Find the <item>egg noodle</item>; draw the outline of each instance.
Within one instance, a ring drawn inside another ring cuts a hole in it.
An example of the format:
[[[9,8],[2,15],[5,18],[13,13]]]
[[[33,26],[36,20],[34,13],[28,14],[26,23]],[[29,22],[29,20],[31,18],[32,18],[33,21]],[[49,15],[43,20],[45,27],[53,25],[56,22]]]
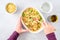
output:
[[[41,24],[42,18],[37,10],[33,8],[27,8],[27,9],[23,11],[22,15],[22,19],[24,23],[28,28],[28,29],[32,31],[36,31],[40,29],[41,28]]]

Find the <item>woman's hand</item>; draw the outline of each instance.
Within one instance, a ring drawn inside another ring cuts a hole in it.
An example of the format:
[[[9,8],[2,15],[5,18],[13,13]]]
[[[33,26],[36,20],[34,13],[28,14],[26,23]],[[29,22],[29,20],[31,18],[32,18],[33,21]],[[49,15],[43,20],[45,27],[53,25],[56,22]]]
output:
[[[20,34],[21,33],[29,31],[24,29],[23,30],[21,22],[21,18],[20,17],[17,23],[16,30],[15,31]]]
[[[43,25],[44,23],[44,30],[45,34],[49,34],[55,31],[56,30],[53,26],[48,23],[44,22]]]

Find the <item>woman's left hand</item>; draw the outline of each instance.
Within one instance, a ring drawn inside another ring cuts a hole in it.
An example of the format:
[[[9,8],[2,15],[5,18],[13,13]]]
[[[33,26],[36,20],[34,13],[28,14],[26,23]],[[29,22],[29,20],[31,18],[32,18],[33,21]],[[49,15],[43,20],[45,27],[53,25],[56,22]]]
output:
[[[24,29],[23,30],[21,22],[21,18],[19,18],[17,23],[16,30],[15,31],[20,34],[21,33],[29,31]]]

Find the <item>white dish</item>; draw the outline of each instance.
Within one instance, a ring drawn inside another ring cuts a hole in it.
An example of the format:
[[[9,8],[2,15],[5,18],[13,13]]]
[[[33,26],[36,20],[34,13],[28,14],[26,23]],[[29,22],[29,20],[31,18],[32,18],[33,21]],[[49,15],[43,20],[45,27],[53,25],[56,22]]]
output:
[[[53,7],[52,8],[52,3],[47,1],[48,2],[43,2],[40,7],[40,10],[45,13],[50,13],[52,11]]]
[[[33,33],[37,33],[43,30],[44,27],[42,27],[38,30],[34,32],[33,32],[27,28],[22,19],[21,21],[24,27],[28,30],[29,30],[29,32]],[[40,13],[36,8],[32,7],[33,8],[37,10],[43,19],[44,22],[45,20],[42,14],[41,15],[41,11]],[[23,10],[22,11],[20,16],[22,17],[22,15],[23,11],[27,9],[27,8],[31,8],[29,7],[28,7]]]

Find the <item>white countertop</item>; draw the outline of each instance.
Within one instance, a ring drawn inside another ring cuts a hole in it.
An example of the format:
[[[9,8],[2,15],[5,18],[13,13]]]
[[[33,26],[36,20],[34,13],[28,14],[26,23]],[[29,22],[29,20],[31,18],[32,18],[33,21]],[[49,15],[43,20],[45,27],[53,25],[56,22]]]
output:
[[[16,26],[18,17],[23,9],[26,7],[30,6],[34,6],[36,8],[40,11],[40,4],[44,1],[48,1],[46,0],[0,0],[0,40],[7,40],[10,35],[12,34]],[[52,12],[48,14],[44,13],[42,13],[48,23],[47,18],[48,16],[54,14],[56,14],[58,17],[58,22],[54,23],[49,22],[56,28],[56,32],[55,33],[58,40],[60,40],[60,0],[47,0],[50,1],[53,5],[53,11]],[[29,33],[25,33],[21,34],[19,38],[17,39],[20,40],[47,40],[47,39],[43,31],[42,32],[35,34]],[[17,5],[18,9],[17,7],[17,12],[16,13],[12,15],[7,13],[5,9],[6,4],[10,2],[13,2]]]

